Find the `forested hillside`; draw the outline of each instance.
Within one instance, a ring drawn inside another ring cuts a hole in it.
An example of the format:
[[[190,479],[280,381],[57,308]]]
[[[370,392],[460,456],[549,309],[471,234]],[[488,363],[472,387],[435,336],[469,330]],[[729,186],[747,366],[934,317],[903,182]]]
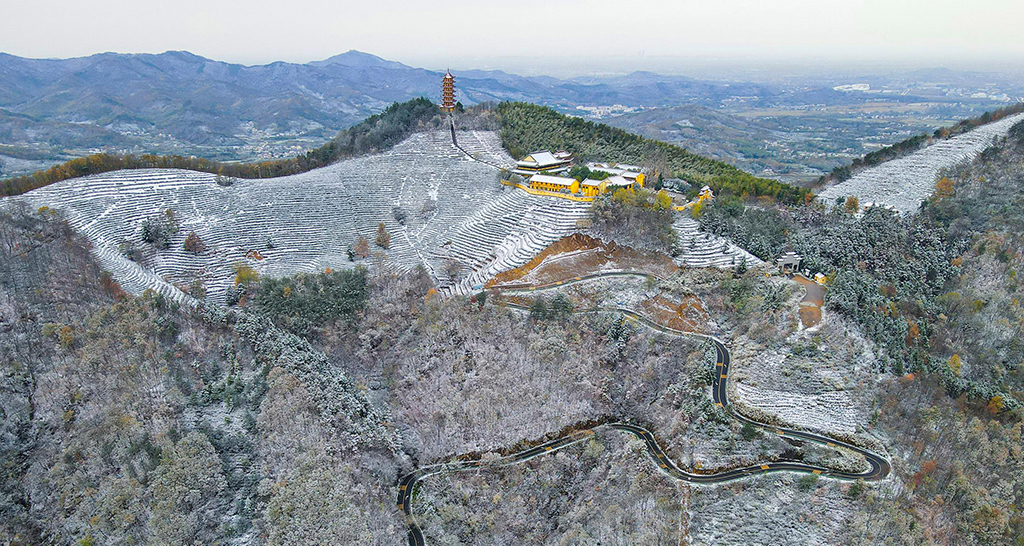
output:
[[[1015,204],[1024,199],[1024,123],[1018,123],[1001,143],[983,152],[977,160],[948,174],[937,182],[935,194],[918,215],[906,216],[875,206],[858,216],[856,203],[824,209],[816,206],[793,208],[747,208],[726,198],[707,208],[700,222],[705,229],[732,238],[758,256],[768,260],[790,247],[803,255],[807,267],[832,275],[827,302],[831,308],[856,320],[886,351],[885,366],[897,374],[924,372],[937,375],[953,396],[966,395],[996,412],[1017,407],[1024,398],[1024,348],[1020,341],[1022,311],[1018,299],[1018,273],[1024,254],[1020,237],[1024,222]]]
[[[850,525],[855,528],[874,518],[870,536],[886,537],[886,543],[1019,544],[1022,531],[1020,449],[1024,392],[1024,346],[1021,342],[1024,313],[1020,303],[1020,273],[1024,263],[1024,219],[1019,204],[1024,202],[1024,123],[1018,123],[1002,141],[937,181],[936,192],[917,215],[901,215],[877,206],[857,215],[857,206],[748,207],[726,198],[705,209],[700,222],[705,229],[729,236],[758,256],[769,259],[790,248],[802,254],[807,267],[829,273],[826,309],[855,323],[878,346],[877,372],[892,374],[878,393],[870,426],[893,441],[894,471],[907,487],[888,499],[869,492],[865,512]],[[862,534],[843,542],[863,542]]]
[[[92,261],[88,242],[78,236],[53,211],[0,210],[0,448],[0,542],[7,544],[162,544],[243,543],[294,544],[294,525],[328,532],[308,543],[397,544],[405,531],[377,499],[390,496],[396,468],[380,461],[396,448],[397,436],[383,408],[369,401],[338,365],[301,338],[274,328],[268,319],[252,313],[184,309],[151,292],[132,298]],[[332,497],[321,492],[329,484],[337,493]]]
[[[579,160],[596,161],[609,161],[641,165],[653,168],[665,177],[680,177],[698,187],[707,183],[717,193],[734,195],[767,196],[786,203],[802,203],[810,193],[806,190],[776,181],[755,177],[728,164],[691,153],[677,146],[639,136],[610,126],[560,114],[549,108],[521,102],[506,102],[498,106],[501,122],[501,138],[506,148],[514,157],[522,157],[531,152],[542,149],[571,151]]]

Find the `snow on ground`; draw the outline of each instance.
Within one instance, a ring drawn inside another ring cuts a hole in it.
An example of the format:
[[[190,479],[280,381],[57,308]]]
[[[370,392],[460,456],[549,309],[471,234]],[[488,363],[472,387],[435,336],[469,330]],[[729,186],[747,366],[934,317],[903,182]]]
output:
[[[691,218],[688,212],[682,212],[672,226],[678,234],[678,243],[681,253],[675,260],[680,265],[691,267],[705,267],[728,268],[739,266],[745,259],[748,267],[754,267],[763,263],[760,259],[734,244],[731,240],[699,230],[699,222]]]
[[[777,416],[793,425],[828,433],[854,433],[867,424],[871,410],[863,393],[876,378],[871,370],[876,364],[875,347],[863,339],[854,326],[835,314],[827,314],[816,330],[796,332],[783,347],[762,349],[748,343],[736,343],[733,349],[733,369],[729,383],[737,402]]]
[[[15,198],[34,208],[45,206],[62,211],[73,227],[89,238],[100,261],[131,293],[153,288],[175,298],[183,297],[171,284],[189,284],[193,278],[204,278],[209,300],[222,301],[233,280],[233,264],[246,261],[265,277],[350,267],[347,250],[361,234],[373,243],[378,223],[384,222],[392,238],[386,253],[389,265],[402,271],[422,264],[448,292],[467,292],[497,272],[523,264],[549,244],[575,230],[577,220],[587,215],[588,204],[535,196],[498,184],[496,168],[472,159],[453,146],[447,131],[415,134],[387,152],[343,161],[311,172],[276,179],[238,180],[228,188],[217,185],[213,175],[189,171],[160,169],[121,171],[59,182]],[[182,226],[166,251],[145,250],[141,266],[121,256],[117,246],[127,238],[139,243],[143,220],[159,216],[165,209],[173,209]],[[495,132],[462,131],[458,140],[476,156],[497,164],[512,164]],[[199,256],[183,251],[183,240],[193,230],[210,249]],[[462,263],[464,273],[457,279],[448,279],[442,266],[448,259]],[[400,225],[392,212],[397,207],[406,211],[406,225]],[[436,200],[436,210],[421,213],[428,199]],[[264,260],[245,258],[249,251],[259,251]]]
[[[912,212],[917,210],[921,203],[931,195],[939,171],[973,159],[997,137],[1004,136],[1013,125],[1024,120],[1024,112],[977,128],[967,133],[936,143],[910,155],[864,170],[848,180],[823,190],[818,197],[823,203],[830,204],[838,198],[857,196],[862,207],[872,204],[892,207],[902,212]]]
[[[840,543],[840,537],[850,524],[849,518],[856,502],[843,493],[850,485],[824,480],[817,483],[811,492],[800,491],[795,484],[800,476],[789,474],[777,474],[751,478],[742,482],[726,485],[693,486],[690,505],[689,537],[694,544],[741,544],[749,546],[823,545]]]
[[[845,433],[854,433],[859,416],[849,393],[840,391],[825,392],[818,394],[796,394],[784,391],[764,389],[743,384],[736,384],[736,393],[745,404],[779,416],[784,420],[799,427]]]

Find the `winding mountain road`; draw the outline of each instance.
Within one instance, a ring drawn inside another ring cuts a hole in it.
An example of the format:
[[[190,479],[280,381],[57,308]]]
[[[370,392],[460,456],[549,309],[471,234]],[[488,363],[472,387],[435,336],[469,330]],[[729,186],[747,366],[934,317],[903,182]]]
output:
[[[862,455],[871,467],[863,472],[848,472],[797,462],[772,462],[713,473],[692,473],[680,469],[665,452],[653,434],[643,427],[619,422],[596,426],[590,429],[580,430],[499,459],[458,461],[423,467],[403,476],[399,481],[397,507],[404,512],[408,530],[408,541],[411,546],[425,546],[425,539],[412,510],[413,493],[417,484],[432,475],[484,468],[491,468],[521,463],[542,455],[548,454],[586,439],[603,430],[616,430],[631,434],[644,442],[649,459],[667,476],[686,482],[708,484],[727,482],[753,475],[784,471],[819,475],[841,480],[856,480],[875,481],[884,479],[891,470],[890,463],[881,456],[861,447],[820,434],[779,427],[754,421],[735,411],[728,399],[727,387],[731,358],[727,347],[718,339],[712,336],[676,330],[656,323],[630,309],[614,307],[579,311],[584,312],[619,312],[655,330],[672,335],[700,337],[712,341],[716,351],[716,369],[712,384],[712,400],[733,418],[776,435],[820,444],[832,448],[843,449]],[[555,288],[603,276],[627,276],[652,277],[646,274],[617,271],[587,275],[542,286],[520,287],[507,291],[524,293]],[[528,310],[523,306],[505,302],[507,306],[523,310]]]

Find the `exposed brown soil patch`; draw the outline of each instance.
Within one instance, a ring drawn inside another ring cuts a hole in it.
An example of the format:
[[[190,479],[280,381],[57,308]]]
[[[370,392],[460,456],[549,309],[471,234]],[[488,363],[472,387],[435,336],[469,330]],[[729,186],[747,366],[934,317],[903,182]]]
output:
[[[806,293],[800,304],[799,314],[804,327],[810,327],[819,324],[822,318],[822,309],[824,302],[825,287],[801,275],[796,275],[792,278],[805,287]]]
[[[641,251],[581,234],[574,234],[556,241],[523,266],[500,273],[486,283],[486,287],[504,286],[542,286],[572,279],[578,277],[609,270],[629,271],[666,278],[677,272],[680,268],[668,257],[659,253]]]
[[[700,333],[705,333],[710,319],[699,298],[693,295],[685,296],[680,302],[659,295],[640,303],[645,315],[656,323],[676,330]]]
[[[636,311],[657,324],[679,331],[698,333],[708,333],[710,318],[701,301],[697,296],[689,295],[680,300],[660,294],[641,302]],[[536,302],[536,296],[518,293],[514,294],[494,292],[491,301],[499,305],[504,302],[529,308]],[[576,290],[565,293],[577,309],[587,309],[594,305],[592,294],[585,293]],[[550,293],[543,297],[551,298]]]

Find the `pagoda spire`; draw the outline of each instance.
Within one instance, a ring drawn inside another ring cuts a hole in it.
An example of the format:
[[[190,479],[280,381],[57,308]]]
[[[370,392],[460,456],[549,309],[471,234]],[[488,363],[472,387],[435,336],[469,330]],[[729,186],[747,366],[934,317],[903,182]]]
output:
[[[442,80],[441,109],[444,112],[450,113],[454,111],[456,103],[455,79],[448,68]]]

